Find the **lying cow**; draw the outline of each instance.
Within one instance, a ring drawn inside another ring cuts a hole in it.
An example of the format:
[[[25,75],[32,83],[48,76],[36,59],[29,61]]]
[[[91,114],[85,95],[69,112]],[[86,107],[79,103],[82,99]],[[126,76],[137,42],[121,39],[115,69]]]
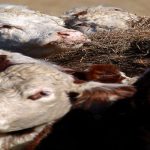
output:
[[[23,6],[13,5],[0,5],[0,48],[7,50],[20,52],[33,57],[37,57],[39,58],[46,57],[50,55],[54,55],[60,53],[65,50],[67,50],[71,48],[75,48],[79,47],[84,44],[83,43],[91,41],[87,38],[87,37],[80,32],[72,29],[68,29],[64,27],[64,23],[63,20],[57,17],[44,14],[29,9]]]
[[[68,11],[63,15],[62,16],[66,25],[66,27],[78,30],[84,33],[84,34],[88,34],[88,35],[99,31],[109,31],[122,29],[120,30],[126,30],[132,28],[132,24],[135,22],[138,22],[140,19],[140,17],[119,8],[113,7],[105,7],[101,5],[94,7],[87,7],[75,8]]]

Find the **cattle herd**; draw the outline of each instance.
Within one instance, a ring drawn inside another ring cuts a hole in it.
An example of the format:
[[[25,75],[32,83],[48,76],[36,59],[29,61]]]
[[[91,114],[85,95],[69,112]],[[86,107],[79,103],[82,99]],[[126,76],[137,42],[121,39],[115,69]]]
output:
[[[150,122],[149,124],[150,111],[150,18],[135,15],[118,8],[98,6],[89,8],[85,7],[72,9],[59,17],[51,16],[29,9],[25,6],[2,4],[0,7],[0,150],[77,150],[81,149],[102,150],[150,150]]]

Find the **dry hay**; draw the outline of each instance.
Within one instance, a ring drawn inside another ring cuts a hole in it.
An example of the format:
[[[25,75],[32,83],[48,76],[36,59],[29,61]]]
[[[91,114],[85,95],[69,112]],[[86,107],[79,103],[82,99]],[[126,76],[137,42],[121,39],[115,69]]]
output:
[[[57,63],[63,65],[79,69],[81,70],[86,68],[91,64],[95,64],[99,63],[104,64],[114,64],[120,67],[122,71],[126,72],[129,76],[137,75],[141,74],[146,68],[150,67],[150,30],[148,29],[142,29],[136,25],[136,28],[133,28],[129,30],[123,31],[124,30],[110,31],[105,31],[97,33],[90,35],[92,42],[90,43],[85,44],[80,48],[79,49],[67,50],[60,54],[53,56],[49,57],[49,60]]]

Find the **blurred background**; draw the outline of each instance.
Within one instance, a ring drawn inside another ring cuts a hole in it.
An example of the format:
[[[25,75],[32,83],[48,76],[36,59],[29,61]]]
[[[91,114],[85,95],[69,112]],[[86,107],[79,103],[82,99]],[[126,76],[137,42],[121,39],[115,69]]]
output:
[[[26,5],[35,10],[38,10],[44,13],[46,13],[52,15],[56,15],[58,16],[67,10],[68,10],[75,7],[88,6],[98,6],[96,5],[112,6],[119,7],[136,14],[141,15],[147,16],[150,15],[150,0],[112,0],[0,0],[0,3],[6,3],[17,4]]]

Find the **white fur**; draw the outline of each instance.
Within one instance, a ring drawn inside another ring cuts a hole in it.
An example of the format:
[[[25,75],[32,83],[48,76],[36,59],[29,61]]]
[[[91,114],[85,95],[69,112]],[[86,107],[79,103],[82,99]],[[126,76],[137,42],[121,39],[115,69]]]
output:
[[[135,83],[137,81],[138,77],[131,77],[133,78],[126,76],[124,72],[120,72],[120,75],[126,79],[122,80],[122,83],[127,85],[131,85]]]
[[[65,19],[63,20],[70,20],[71,24],[69,27],[73,27],[86,34],[90,34],[99,31],[111,30],[118,29],[126,30],[130,28],[130,24],[132,21],[136,21],[135,22],[139,20],[139,17],[133,14],[123,10],[119,8],[111,7],[107,7],[100,5],[99,6],[91,7],[87,7],[75,8],[71,10],[66,12],[66,14],[61,17]],[[83,15],[77,15],[81,13],[84,12],[86,13]],[[79,16],[78,17],[78,19],[76,19],[75,15]],[[94,27],[92,26],[93,24],[94,26]]]
[[[13,138],[10,132],[29,128],[45,124],[50,124],[54,122],[66,114],[70,110],[71,106],[67,93],[70,88],[70,86],[73,82],[73,77],[60,71],[59,71],[57,66],[52,64],[30,58],[17,53],[11,53],[0,50],[0,55],[7,55],[9,61],[17,64],[8,68],[4,71],[0,73],[0,94],[1,98],[0,105],[1,109],[0,110],[0,149],[3,149],[3,146],[9,143],[10,147],[14,147],[27,141],[31,141],[37,134],[36,132],[29,135],[25,135],[23,139],[21,136],[16,138],[12,144],[8,142],[13,140],[7,140]],[[39,91],[45,91],[48,95],[41,98],[35,101],[27,98],[31,95],[35,95],[34,94]]]

